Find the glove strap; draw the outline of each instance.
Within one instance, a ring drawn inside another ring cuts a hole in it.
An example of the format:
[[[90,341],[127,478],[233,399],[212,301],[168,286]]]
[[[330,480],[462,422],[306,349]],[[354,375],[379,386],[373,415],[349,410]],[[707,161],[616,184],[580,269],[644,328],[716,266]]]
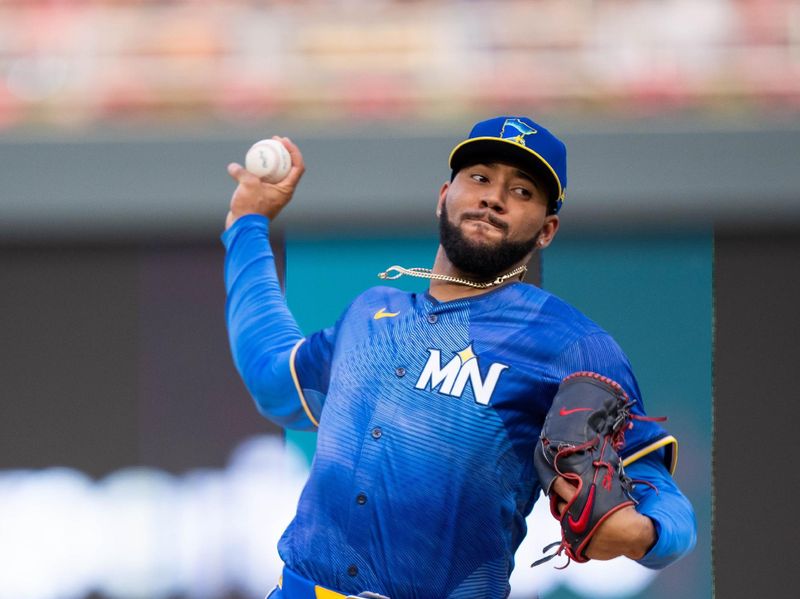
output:
[[[545,553],[558,546],[558,550],[551,554],[537,560],[531,564],[531,568],[547,562],[554,558],[562,553],[565,547],[564,541],[557,541],[548,545],[543,548],[542,552]],[[571,558],[567,557],[568,561],[565,565],[555,569],[563,569],[570,563],[570,559]]]

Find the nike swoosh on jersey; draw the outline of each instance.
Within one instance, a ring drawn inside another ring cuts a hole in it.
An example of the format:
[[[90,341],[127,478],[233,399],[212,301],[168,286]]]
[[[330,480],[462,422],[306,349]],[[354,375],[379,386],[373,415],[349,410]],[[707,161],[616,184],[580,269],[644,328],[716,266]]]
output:
[[[566,416],[578,412],[586,411],[590,411],[593,409],[588,407],[579,408],[567,409],[562,406],[558,414],[561,416]]]
[[[593,506],[596,486],[592,483],[586,502],[580,515],[577,521],[573,519],[571,515],[568,515],[568,525],[574,534],[582,534],[588,526]]]
[[[382,308],[372,317],[376,320],[383,318],[389,318],[396,317],[400,312],[391,313],[389,312],[385,312],[386,308]]]

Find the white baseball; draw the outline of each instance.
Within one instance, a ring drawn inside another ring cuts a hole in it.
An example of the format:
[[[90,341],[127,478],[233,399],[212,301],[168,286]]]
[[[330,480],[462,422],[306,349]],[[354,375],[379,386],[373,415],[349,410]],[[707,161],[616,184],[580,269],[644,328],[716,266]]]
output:
[[[269,183],[276,183],[284,179],[288,174],[291,168],[291,158],[289,152],[281,142],[273,139],[265,139],[257,142],[248,150],[245,159],[245,169]]]

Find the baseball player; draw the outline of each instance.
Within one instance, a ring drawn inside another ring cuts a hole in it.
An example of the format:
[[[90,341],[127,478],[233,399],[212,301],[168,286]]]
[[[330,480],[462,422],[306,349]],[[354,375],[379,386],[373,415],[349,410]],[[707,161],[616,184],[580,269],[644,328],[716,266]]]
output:
[[[418,295],[379,285],[358,295],[332,327],[304,337],[282,297],[269,244],[269,224],[289,202],[305,169],[299,148],[287,138],[279,138],[292,156],[293,168],[282,182],[267,185],[236,163],[227,168],[237,183],[222,239],[226,249],[227,322],[234,361],[261,414],[285,428],[319,431],[316,454],[294,518],[278,544],[285,568],[271,599],[386,597],[393,599],[466,599],[507,597],[515,552],[526,534],[526,519],[542,487],[534,466],[534,448],[561,382],[573,372],[590,371],[614,381],[630,398],[633,415],[645,415],[640,392],[627,358],[608,333],[564,301],[521,280],[532,254],[550,245],[556,235],[567,182],[565,145],[545,128],[525,117],[502,116],[478,123],[450,155],[451,178],[440,187],[436,208],[441,240],[431,271],[393,267],[387,276],[406,274],[430,278],[429,291]],[[585,550],[585,559],[609,559],[623,554],[650,568],[663,568],[689,551],[696,541],[694,510],[672,480],[677,441],[655,421],[633,420],[619,454],[629,478],[647,482],[633,487],[634,503],[605,516]],[[550,489],[558,510],[562,512],[576,494],[575,486],[559,475]]]

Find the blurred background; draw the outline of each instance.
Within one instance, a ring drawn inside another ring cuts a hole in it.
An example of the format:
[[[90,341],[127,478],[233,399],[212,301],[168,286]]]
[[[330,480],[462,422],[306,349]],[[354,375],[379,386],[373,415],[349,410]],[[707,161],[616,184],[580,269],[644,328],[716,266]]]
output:
[[[800,231],[800,3],[787,0],[417,0],[263,1],[0,0],[0,509],[0,598],[260,598],[274,585],[281,567],[274,545],[291,518],[314,448],[313,434],[287,434],[258,416],[231,363],[223,321],[222,250],[219,238],[233,186],[224,169],[258,139],[286,134],[299,144],[309,169],[293,202],[280,217],[276,246],[285,252],[287,299],[305,333],[330,325],[358,292],[377,283],[376,273],[391,265],[430,266],[438,242],[433,209],[451,149],[477,120],[501,114],[528,114],[566,141],[569,152],[569,183],[558,241],[542,255],[542,285],[577,306],[613,334],[632,359],[650,414],[670,416],[667,427],[681,442],[676,480],[696,507],[699,537],[696,551],[662,573],[649,572],[625,560],[565,569],[526,567],[559,532],[537,506],[512,579],[513,598],[708,597],[711,591],[713,257],[720,240],[757,243],[777,233],[796,240]],[[399,286],[422,291],[424,283],[403,281]]]

